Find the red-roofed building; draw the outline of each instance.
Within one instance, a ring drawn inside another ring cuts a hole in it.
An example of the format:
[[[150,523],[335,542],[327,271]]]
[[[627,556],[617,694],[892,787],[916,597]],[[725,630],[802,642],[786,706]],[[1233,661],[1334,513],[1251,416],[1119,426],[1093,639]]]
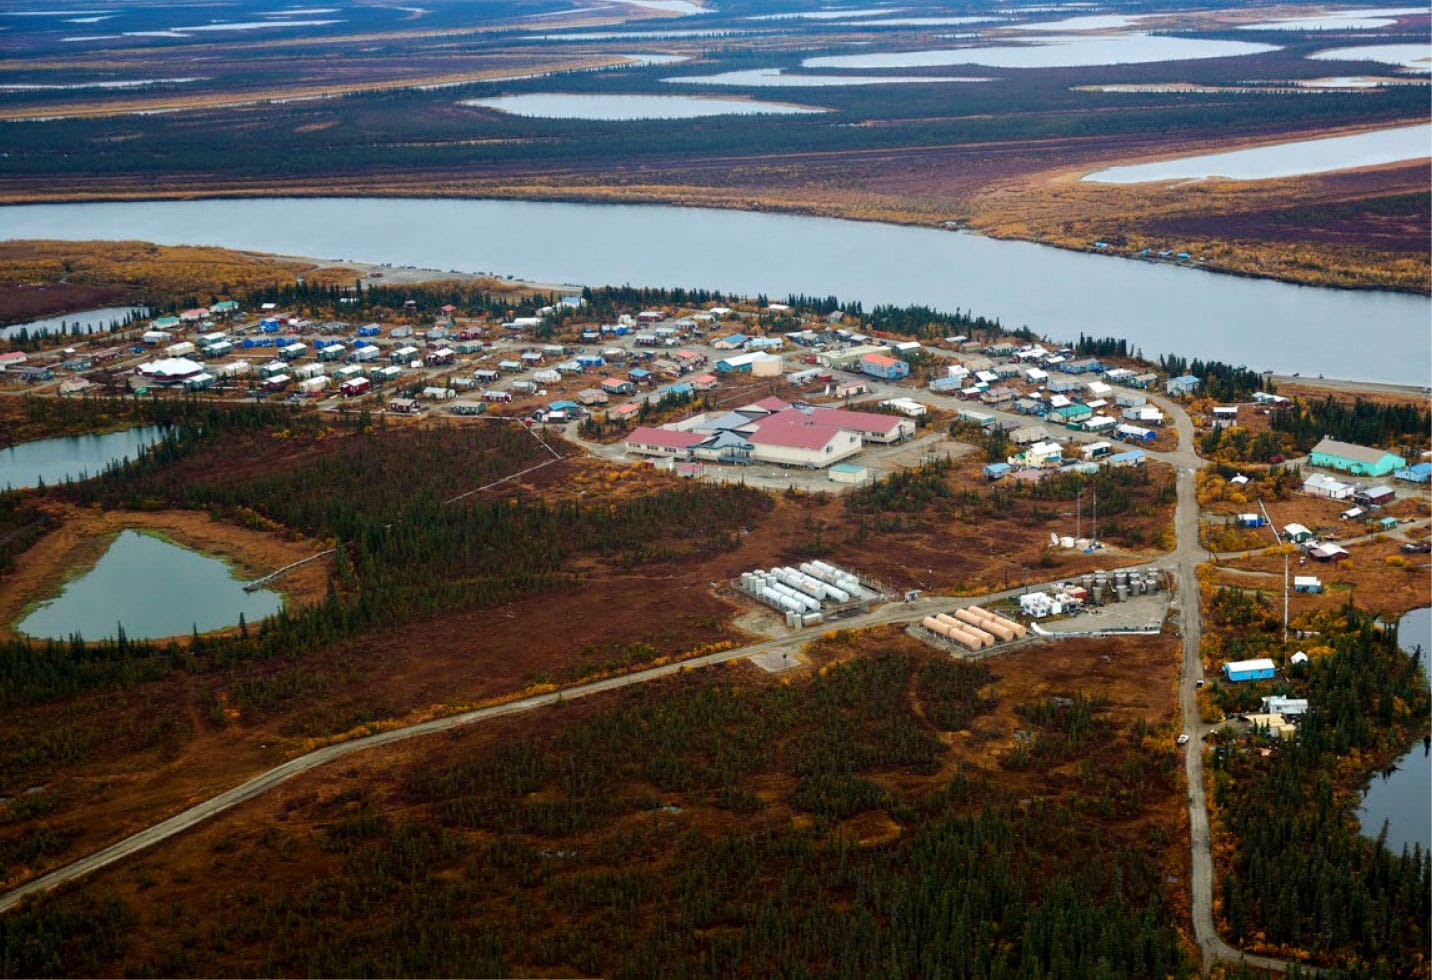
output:
[[[689,383],[695,391],[705,391],[714,389],[718,384],[718,380],[716,376],[711,374],[700,374],[689,379]]]
[[[683,432],[674,430],[642,426],[633,430],[626,438],[625,445],[627,451],[644,455],[667,457],[686,457],[691,450],[709,438],[709,434],[700,432]]]
[[[774,396],[769,396],[756,402],[737,408],[737,412],[757,417],[781,412],[791,408],[791,404]]]
[[[779,413],[759,421],[747,439],[753,447],[751,458],[755,461],[791,466],[822,468],[857,454],[863,445],[859,435],[836,426],[815,421],[801,413]]]
[[[809,410],[791,409],[776,414],[778,418],[794,417],[810,419],[820,423],[835,426],[859,435],[863,441],[885,444],[895,443],[913,436],[916,428],[913,420],[892,415],[833,408],[817,407]]]
[[[608,394],[630,394],[634,392],[635,388],[634,384],[630,381],[626,379],[612,377],[604,379],[601,383],[601,389]]]

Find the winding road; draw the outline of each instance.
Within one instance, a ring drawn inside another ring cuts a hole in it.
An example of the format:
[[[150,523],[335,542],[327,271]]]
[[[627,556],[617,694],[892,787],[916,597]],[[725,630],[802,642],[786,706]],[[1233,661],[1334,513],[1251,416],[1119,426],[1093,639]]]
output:
[[[1243,962],[1256,967],[1286,972],[1290,965],[1283,961],[1244,953],[1224,942],[1216,930],[1212,904],[1214,878],[1209,821],[1203,778],[1202,739],[1212,728],[1202,723],[1197,700],[1198,682],[1202,679],[1201,624],[1197,566],[1210,558],[1200,545],[1196,479],[1200,461],[1194,449],[1194,429],[1186,411],[1157,395],[1149,399],[1164,409],[1179,435],[1178,448],[1171,452],[1149,452],[1149,456],[1172,464],[1177,469],[1176,549],[1153,565],[1175,575],[1183,660],[1178,693],[1184,730],[1192,739],[1185,756],[1191,847],[1190,895],[1194,933],[1205,975],[1218,961]],[[293,778],[351,755],[378,747],[644,683],[682,672],[764,653],[799,647],[830,627],[828,623],[750,645],[449,716],[328,746],[295,758],[112,845],[0,895],[0,914],[28,898],[77,880],[190,829]],[[873,612],[843,620],[843,629],[917,620],[956,605],[949,597],[937,597],[887,605]],[[994,601],[1025,591],[1025,586],[981,597],[982,601]]]

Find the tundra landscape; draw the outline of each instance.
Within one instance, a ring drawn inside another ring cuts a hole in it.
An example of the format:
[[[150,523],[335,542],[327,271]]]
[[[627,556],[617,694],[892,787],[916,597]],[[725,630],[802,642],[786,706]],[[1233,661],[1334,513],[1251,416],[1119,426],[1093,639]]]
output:
[[[524,0],[284,5],[223,3],[10,4],[0,19],[0,451],[0,973],[16,976],[1432,976],[1432,703],[1423,653],[1432,645],[1429,9],[1327,5]]]

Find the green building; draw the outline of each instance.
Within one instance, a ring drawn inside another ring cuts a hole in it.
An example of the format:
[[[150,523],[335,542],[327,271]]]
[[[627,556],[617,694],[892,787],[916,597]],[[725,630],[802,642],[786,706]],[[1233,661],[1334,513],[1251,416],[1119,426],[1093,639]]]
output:
[[[1402,457],[1390,452],[1343,442],[1325,437],[1311,451],[1309,461],[1311,465],[1333,469],[1359,476],[1379,477],[1405,467],[1407,462]]]

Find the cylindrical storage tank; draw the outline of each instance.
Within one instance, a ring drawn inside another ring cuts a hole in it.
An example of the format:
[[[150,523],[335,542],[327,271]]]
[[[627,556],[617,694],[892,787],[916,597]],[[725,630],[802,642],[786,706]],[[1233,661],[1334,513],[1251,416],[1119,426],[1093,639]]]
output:
[[[1014,631],[1003,625],[997,622],[991,620],[985,622],[982,628],[986,631],[996,636],[1000,640],[1006,642],[1013,640],[1015,636]]]
[[[961,626],[960,621],[945,613],[937,613],[934,618],[940,622],[957,628]]]
[[[807,613],[802,616],[801,620],[803,626],[810,626],[817,625],[824,621],[821,613]]]
[[[787,611],[785,615],[785,621],[787,626],[793,628],[799,628],[802,624],[802,617],[799,613]]]
[[[825,585],[826,594],[834,603],[847,603],[851,598],[847,592],[833,585]]]
[[[810,564],[815,568],[826,574],[833,574],[838,571],[835,567],[821,560],[813,560]]]
[[[1150,573],[1150,592],[1158,592],[1163,587],[1162,572],[1155,571]]]
[[[945,625],[933,617],[928,616],[921,620],[922,627],[932,632],[941,632],[938,628]]]
[[[1087,591],[1092,589],[1094,582],[1094,576],[1090,573],[1085,573],[1080,578],[1080,585]]]
[[[804,611],[820,611],[820,602],[782,583],[773,583],[770,588],[798,603]]]
[[[995,621],[1013,632],[1016,637],[1023,638],[1028,634],[1028,629],[1019,623],[1001,616],[995,618]]]
[[[1115,571],[1113,575],[1113,580],[1115,587],[1122,585],[1127,586],[1128,582],[1128,572],[1121,569]]]
[[[983,648],[985,645],[982,640],[965,630],[952,630],[951,639],[968,649],[972,651],[977,651]]]
[[[1065,549],[1072,549],[1074,546],[1074,538],[1071,536],[1062,536],[1059,540],[1060,546]]]
[[[818,570],[814,564],[810,562],[804,562],[799,565],[799,570],[804,573],[818,578],[819,576],[815,574]]]
[[[1127,585],[1120,585],[1116,587],[1116,601],[1123,602],[1127,600],[1128,596],[1128,589]]]
[[[978,628],[982,626],[985,618],[968,609],[957,609],[954,614],[954,617],[961,622]]]
[[[995,641],[994,637],[984,626],[978,617],[970,616],[963,610],[958,610],[956,614],[962,621],[962,627],[965,631],[974,635],[987,645],[992,645]]]

